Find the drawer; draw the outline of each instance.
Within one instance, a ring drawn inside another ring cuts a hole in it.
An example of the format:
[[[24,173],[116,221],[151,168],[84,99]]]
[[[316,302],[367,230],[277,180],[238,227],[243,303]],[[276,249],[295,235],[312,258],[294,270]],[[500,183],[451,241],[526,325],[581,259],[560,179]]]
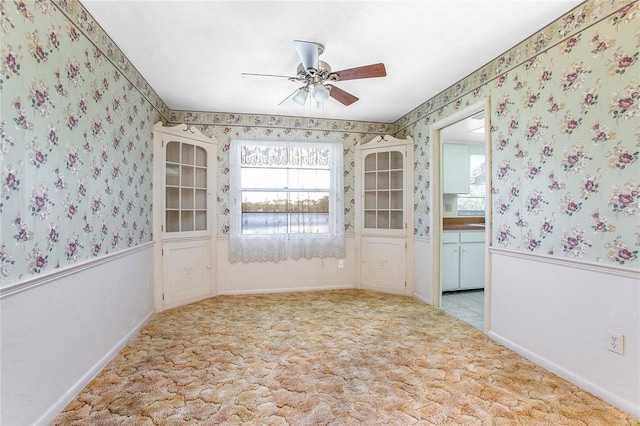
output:
[[[484,242],[485,240],[485,233],[486,232],[478,230],[480,231],[461,231],[460,234],[460,241],[461,243],[470,242]]]
[[[442,243],[457,243],[459,242],[459,238],[460,232],[458,231],[444,231],[442,234]]]

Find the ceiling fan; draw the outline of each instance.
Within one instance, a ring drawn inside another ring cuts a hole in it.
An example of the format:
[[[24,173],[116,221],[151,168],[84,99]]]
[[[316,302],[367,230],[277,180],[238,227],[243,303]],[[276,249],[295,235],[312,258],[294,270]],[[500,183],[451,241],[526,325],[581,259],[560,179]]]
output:
[[[360,99],[328,82],[333,82],[386,76],[386,70],[384,64],[380,63],[332,72],[331,67],[325,62],[319,60],[319,56],[324,52],[324,46],[320,43],[296,40],[294,44],[301,61],[297,68],[296,76],[288,76],[242,73],[243,78],[279,80],[283,79],[304,84],[278,105],[281,105],[290,100],[301,106],[305,106],[306,100],[310,96],[320,105],[330,97],[335,99],[347,107]]]

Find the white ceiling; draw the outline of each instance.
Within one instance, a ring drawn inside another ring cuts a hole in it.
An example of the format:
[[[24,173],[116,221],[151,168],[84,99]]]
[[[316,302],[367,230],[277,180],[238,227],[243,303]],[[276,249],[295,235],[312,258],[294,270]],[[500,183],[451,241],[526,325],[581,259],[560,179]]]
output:
[[[474,114],[474,115],[452,124],[442,129],[441,134],[441,138],[443,142],[458,143],[462,142],[467,144],[482,145],[485,141],[485,125],[484,114]]]
[[[228,1],[80,0],[85,7],[124,53],[171,110],[179,110],[296,116],[391,123],[533,34],[582,2],[575,0],[476,0],[366,1]],[[293,44],[295,39],[318,42],[326,46],[321,60],[328,62],[334,71],[382,62],[386,65],[387,77],[339,82],[334,84],[358,97],[359,101],[347,107],[330,98],[322,108],[277,105],[301,85],[286,80],[260,81],[240,78],[242,72],[293,76],[300,61]]]

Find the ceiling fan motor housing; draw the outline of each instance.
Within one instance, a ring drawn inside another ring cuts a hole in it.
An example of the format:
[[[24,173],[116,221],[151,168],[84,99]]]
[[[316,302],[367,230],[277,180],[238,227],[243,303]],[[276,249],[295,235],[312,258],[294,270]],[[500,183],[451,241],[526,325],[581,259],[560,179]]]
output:
[[[297,76],[300,80],[305,81],[314,82],[314,83],[329,79],[331,78],[331,68],[329,64],[323,61],[318,61],[318,69],[305,69],[302,63],[299,64],[297,68]]]

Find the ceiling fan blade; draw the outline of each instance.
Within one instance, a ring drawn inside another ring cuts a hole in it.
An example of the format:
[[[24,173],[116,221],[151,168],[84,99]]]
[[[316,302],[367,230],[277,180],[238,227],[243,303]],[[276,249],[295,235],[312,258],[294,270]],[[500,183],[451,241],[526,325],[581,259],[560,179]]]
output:
[[[355,102],[359,100],[357,97],[337,87],[327,83],[326,87],[330,90],[329,92],[330,96],[346,106],[348,106]]]
[[[263,80],[282,80],[299,81],[296,77],[276,75],[260,74],[242,73],[241,76],[246,79]]]
[[[310,69],[319,70],[319,54],[318,45],[313,42],[309,42],[305,41],[295,40],[294,44],[298,54],[305,69]]]
[[[385,67],[383,63],[375,64],[364,66],[343,70],[331,73],[330,77],[335,75],[337,77],[337,81],[342,81],[349,80],[370,78],[379,77],[383,77],[387,75]]]

